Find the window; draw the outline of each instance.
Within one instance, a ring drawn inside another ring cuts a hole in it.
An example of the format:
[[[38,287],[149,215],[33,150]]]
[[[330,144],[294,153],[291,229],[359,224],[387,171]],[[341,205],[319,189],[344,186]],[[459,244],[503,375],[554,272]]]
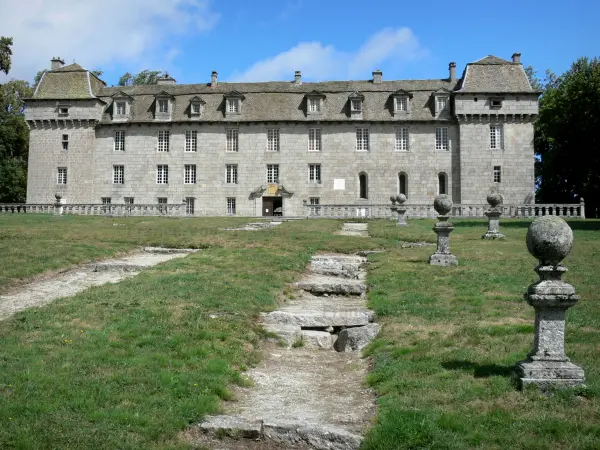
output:
[[[195,184],[196,182],[196,165],[194,165],[188,164],[184,165],[184,184]]]
[[[321,183],[321,165],[319,164],[309,164],[309,182],[312,183]]]
[[[161,152],[168,152],[169,150],[169,146],[170,132],[167,130],[163,130],[158,132],[158,151]]]
[[[122,165],[113,165],[113,184],[124,184],[124,166]]]
[[[448,97],[442,97],[438,96],[436,99],[436,109],[438,113],[442,111],[446,108],[448,99]]]
[[[195,198],[191,197],[186,197],[184,200],[186,208],[186,214],[188,215],[192,215],[194,214],[195,206]]]
[[[493,182],[496,183],[500,183],[501,181],[501,166],[494,166],[493,169]]]
[[[67,168],[65,167],[58,167],[57,170],[57,184],[67,185]]]
[[[447,194],[447,177],[445,173],[439,173],[438,176],[438,194],[442,195],[443,194]]]
[[[134,204],[134,197],[124,197],[124,203],[127,204],[131,205]]]
[[[185,152],[196,152],[197,150],[197,131],[195,131],[189,130],[185,132]]]
[[[69,107],[67,106],[59,106],[58,112],[59,114],[59,116],[68,116],[69,112]]]
[[[62,149],[64,150],[68,150],[69,144],[69,135],[67,134],[63,134],[62,137]]]
[[[400,112],[408,112],[408,98],[406,97],[395,97],[395,111]]]
[[[502,106],[502,99],[496,99],[492,98],[491,100],[490,98],[490,104],[491,108],[501,108]]]
[[[125,115],[126,113],[126,103],[121,101],[117,102],[116,103],[116,115]]]
[[[436,127],[435,145],[435,149],[438,150],[447,150],[449,149],[448,134],[448,128],[446,127],[438,127],[437,129]]]
[[[503,149],[503,129],[502,125],[490,125],[490,149]]]
[[[278,183],[279,181],[279,165],[277,164],[268,164],[267,167],[267,183]]]
[[[201,113],[201,106],[200,102],[195,102],[191,103],[191,111],[192,115],[200,115]]]
[[[280,150],[280,138],[279,129],[268,129],[267,132],[267,151],[269,151],[276,152]]]
[[[238,180],[238,170],[237,165],[226,165],[226,183],[229,184],[237,184]]]
[[[367,199],[368,197],[368,178],[366,174],[364,173],[360,173],[359,176],[359,198],[362,199]]]
[[[165,197],[159,197],[157,198],[158,204],[167,204],[167,198]]]
[[[239,113],[240,108],[239,107],[239,99],[233,98],[231,99],[227,99],[227,113],[235,113],[235,114]]]
[[[401,173],[398,175],[399,187],[399,194],[402,194],[408,197],[408,193],[407,184],[408,183],[407,179],[407,175],[405,173]]]
[[[322,148],[321,143],[321,129],[319,128],[312,128],[310,129],[309,130],[309,144],[308,151],[321,151]]]
[[[369,129],[365,128],[356,128],[356,151],[369,151]]]
[[[169,102],[167,99],[159,99],[157,100],[158,104],[158,112],[161,113],[165,114],[169,112],[168,108]]]
[[[168,165],[158,165],[157,168],[157,184],[168,184]]]
[[[395,128],[395,151],[409,151],[409,135],[408,128]]]
[[[238,129],[227,129],[226,132],[226,151],[229,152],[238,152],[239,149],[238,144]]]
[[[228,197],[227,200],[227,215],[236,215],[236,198],[234,197]]]
[[[309,112],[313,113],[317,113],[321,111],[320,103],[320,99],[318,98],[310,98],[308,99],[309,103]]]
[[[352,99],[351,102],[351,112],[361,112],[362,110],[362,101],[359,99]]]
[[[114,144],[114,151],[125,151],[125,131],[115,131]]]
[[[101,200],[102,204],[111,204],[112,202],[111,197],[102,197]]]
[[[321,212],[319,207],[314,207],[320,205],[320,198],[318,197],[310,197],[309,199],[309,203],[311,207],[310,210],[310,215],[317,216],[319,216]]]

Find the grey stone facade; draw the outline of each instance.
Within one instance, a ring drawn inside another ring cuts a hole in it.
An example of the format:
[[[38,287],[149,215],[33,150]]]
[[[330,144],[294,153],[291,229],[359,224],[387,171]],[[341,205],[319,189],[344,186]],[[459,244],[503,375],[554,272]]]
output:
[[[303,204],[317,197],[320,204],[387,204],[390,194],[400,194],[399,173],[406,174],[406,204],[431,203],[442,187],[455,203],[482,204],[491,188],[500,191],[506,203],[531,203],[534,184],[533,125],[537,112],[537,93],[531,89],[520,64],[490,57],[468,65],[461,79],[455,80],[452,65],[449,79],[429,80],[380,81],[378,72],[368,81],[303,83],[298,73],[294,82],[238,83],[218,83],[216,73],[209,84],[177,85],[171,77],[154,86],[109,87],[77,64],[55,68],[44,75],[32,99],[27,102],[26,119],[31,129],[27,203],[50,203],[59,192],[66,203],[101,203],[103,198],[110,198],[112,203],[123,203],[128,196],[136,203],[157,203],[160,197],[171,203],[181,203],[183,198],[195,197],[195,215],[226,215],[228,198],[236,198],[236,215],[262,216],[264,196],[282,196],[283,215],[305,215]],[[279,164],[279,180],[272,195],[267,189],[267,164]],[[369,151],[357,150],[357,127],[369,130]],[[309,129],[321,130],[321,151],[309,151]],[[396,150],[396,134],[399,127],[408,129],[408,150]],[[268,151],[268,129],[279,129],[279,151]],[[227,151],[227,129],[238,130],[238,151]],[[436,128],[447,128],[447,149],[436,148]],[[158,150],[158,134],[169,130],[169,152]],[[157,184],[157,165],[168,165],[168,184]],[[196,182],[186,184],[184,178],[185,165],[196,165]],[[490,124],[502,129],[496,148],[490,148]],[[196,132],[197,151],[186,151],[186,132]],[[226,183],[226,165],[237,165],[237,183]],[[320,183],[309,180],[309,165],[320,164]],[[124,183],[113,183],[113,166],[124,167]],[[125,151],[115,149],[116,132],[125,132]],[[67,168],[67,184],[57,184],[58,167]],[[360,174],[366,174],[366,191],[361,199]],[[239,100],[237,112],[229,112],[229,99]],[[168,113],[159,113],[158,102],[168,101]],[[406,99],[406,110],[397,111],[397,98]],[[63,148],[63,136],[68,135],[68,149]],[[353,100],[358,100],[360,111],[355,111]],[[498,170],[499,165],[501,180],[494,183]],[[446,184],[440,187],[440,173]]]

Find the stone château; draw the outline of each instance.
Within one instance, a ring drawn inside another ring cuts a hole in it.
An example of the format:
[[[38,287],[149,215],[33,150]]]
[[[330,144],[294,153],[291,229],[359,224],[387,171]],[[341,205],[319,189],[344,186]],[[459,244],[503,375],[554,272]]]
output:
[[[179,85],[167,75],[153,85],[107,87],[106,83],[78,64],[64,65],[64,61],[54,57],[50,71],[44,73],[32,98],[28,100],[25,115],[30,131],[27,203],[52,203],[57,193],[69,204],[131,203],[140,204],[187,204],[188,214],[213,215],[302,215],[306,204],[387,204],[391,194],[406,194],[406,205],[431,203],[437,194],[449,194],[455,204],[484,204],[491,189],[499,191],[507,204],[533,203],[534,177],[533,124],[538,112],[538,93],[532,89],[516,52],[509,61],[491,55],[467,65],[459,79],[456,75],[456,63],[450,63],[448,77],[442,79],[385,81],[381,71],[373,71],[370,81],[303,82],[299,71],[292,81],[245,83],[220,82],[215,71],[208,83]]]

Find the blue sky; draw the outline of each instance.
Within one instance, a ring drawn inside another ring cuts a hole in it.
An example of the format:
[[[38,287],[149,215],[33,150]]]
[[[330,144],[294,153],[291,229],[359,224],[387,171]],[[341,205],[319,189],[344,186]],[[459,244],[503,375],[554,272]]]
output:
[[[372,69],[382,69],[384,79],[441,78],[447,76],[448,62],[456,61],[459,76],[466,63],[490,54],[509,59],[514,52],[521,52],[523,65],[532,65],[541,73],[548,68],[558,73],[565,71],[580,56],[600,56],[600,32],[596,21],[600,15],[600,0],[543,1],[538,0],[493,2],[473,1],[452,2],[432,0],[425,2],[380,0],[376,2],[325,0],[212,0],[105,0],[98,2],[70,0],[1,0],[3,13],[0,22],[0,34],[15,37],[13,68],[8,77],[32,80],[37,70],[48,67],[51,56],[61,56],[69,63],[75,61],[87,68],[104,70],[103,79],[110,85],[116,84],[120,75],[146,68],[166,70],[181,83],[208,82],[212,70],[218,70],[220,80],[264,81],[293,79],[294,70],[302,70],[304,80],[341,79],[370,79]]]

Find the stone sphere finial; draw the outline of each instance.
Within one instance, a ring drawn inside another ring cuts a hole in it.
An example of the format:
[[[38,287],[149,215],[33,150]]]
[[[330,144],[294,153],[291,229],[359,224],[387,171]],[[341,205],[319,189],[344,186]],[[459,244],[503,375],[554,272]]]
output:
[[[62,197],[62,195],[58,193],[56,193],[55,196],[56,201],[59,202],[61,201]]]
[[[392,196],[389,197],[391,202],[392,202],[393,205],[396,201],[396,197],[392,195]]]
[[[487,197],[487,201],[489,205],[493,208],[494,208],[503,203],[503,197],[497,192],[491,192]]]
[[[556,266],[568,255],[572,247],[573,239],[573,234],[571,229],[567,223],[561,218],[556,216],[545,216],[537,218],[533,221],[528,230],[526,238],[527,248],[532,255],[539,260],[541,265],[549,265]]]
[[[397,204],[403,204],[406,200],[406,196],[404,194],[400,194],[395,197]]]
[[[452,201],[447,194],[441,194],[436,197],[434,201],[434,208],[440,216],[444,216],[448,214],[451,210],[453,205]]]

